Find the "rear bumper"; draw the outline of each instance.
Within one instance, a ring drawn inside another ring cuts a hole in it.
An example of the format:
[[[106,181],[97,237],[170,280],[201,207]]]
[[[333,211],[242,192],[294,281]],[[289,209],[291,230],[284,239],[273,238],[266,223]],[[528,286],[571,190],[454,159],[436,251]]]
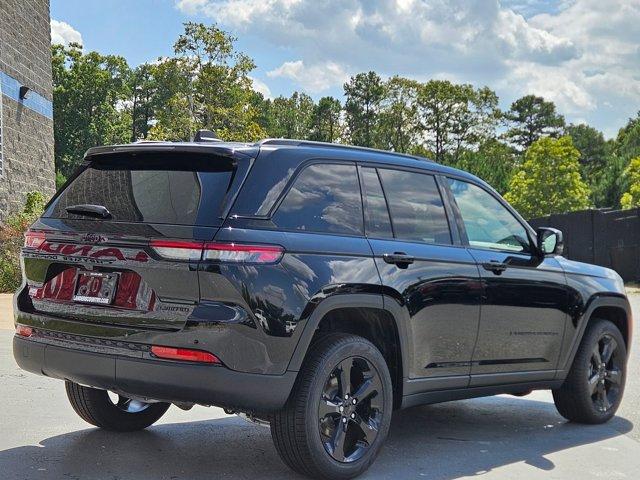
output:
[[[207,405],[213,405],[259,412],[273,411],[282,408],[286,402],[295,382],[296,372],[287,372],[283,375],[266,375],[237,372],[221,366],[191,364],[182,362],[143,359],[72,349],[14,336],[13,345],[14,359],[23,370],[50,377],[67,380],[92,387],[114,391],[133,396],[173,402],[190,402]]]

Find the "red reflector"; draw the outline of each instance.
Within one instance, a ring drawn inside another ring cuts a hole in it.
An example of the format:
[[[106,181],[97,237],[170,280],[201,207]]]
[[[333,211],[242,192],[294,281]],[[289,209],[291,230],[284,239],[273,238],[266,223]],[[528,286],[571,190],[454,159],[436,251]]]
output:
[[[197,350],[159,346],[152,346],[151,351],[156,357],[165,359],[186,361],[217,364],[221,364],[221,361],[214,355],[208,352]]]
[[[284,252],[284,248],[278,245],[254,245],[230,243],[208,242],[204,244],[204,252],[203,259],[210,260],[215,260],[227,262],[250,263],[274,263],[280,260]]]
[[[40,247],[45,240],[45,233],[40,231],[34,231],[28,230],[25,234],[25,238],[24,247],[36,249]]]
[[[23,337],[31,337],[33,333],[33,329],[30,327],[22,325],[17,325],[16,328],[16,334]]]

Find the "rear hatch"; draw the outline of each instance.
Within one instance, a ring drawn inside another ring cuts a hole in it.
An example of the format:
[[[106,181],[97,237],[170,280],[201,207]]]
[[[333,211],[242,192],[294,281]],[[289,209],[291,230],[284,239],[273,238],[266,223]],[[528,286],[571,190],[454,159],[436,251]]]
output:
[[[131,152],[116,151],[89,158],[80,171],[52,201],[43,215],[27,233],[22,253],[27,284],[22,296],[32,311],[84,322],[130,326],[141,328],[172,330],[182,328],[199,299],[197,266],[201,256],[203,242],[213,239],[248,167],[248,160],[196,151],[156,151],[149,148]]]

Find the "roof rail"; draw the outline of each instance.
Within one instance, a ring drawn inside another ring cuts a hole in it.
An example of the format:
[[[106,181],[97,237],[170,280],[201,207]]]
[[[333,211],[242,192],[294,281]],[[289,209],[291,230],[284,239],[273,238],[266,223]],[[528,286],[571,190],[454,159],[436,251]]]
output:
[[[433,160],[423,157],[397,152],[389,151],[367,147],[348,145],[333,143],[315,141],[281,138],[268,138],[255,142],[257,146],[269,145],[292,146],[304,146],[326,148],[345,149],[369,152],[379,153],[430,162],[434,162]]]

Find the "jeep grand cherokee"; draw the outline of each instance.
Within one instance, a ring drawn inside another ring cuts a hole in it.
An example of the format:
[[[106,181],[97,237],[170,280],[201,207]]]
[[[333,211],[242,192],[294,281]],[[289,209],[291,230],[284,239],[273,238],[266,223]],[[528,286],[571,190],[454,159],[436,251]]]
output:
[[[323,478],[350,478],[363,472],[373,461],[386,438],[393,410],[423,404],[504,393],[523,394],[535,389],[551,389],[560,414],[575,422],[598,423],[611,419],[621,402],[633,320],[621,278],[614,271],[562,258],[562,233],[548,228],[534,230],[486,183],[467,173],[415,157],[366,149],[292,140],[267,140],[254,144],[202,141],[187,143],[141,143],[90,149],[83,163],[26,234],[22,252],[24,281],[15,298],[14,358],[24,370],[64,380],[69,400],[78,415],[91,424],[109,430],[130,431],[148,427],[160,418],[171,404],[187,409],[194,405],[215,405],[269,424],[276,448],[286,464],[302,474]]]

